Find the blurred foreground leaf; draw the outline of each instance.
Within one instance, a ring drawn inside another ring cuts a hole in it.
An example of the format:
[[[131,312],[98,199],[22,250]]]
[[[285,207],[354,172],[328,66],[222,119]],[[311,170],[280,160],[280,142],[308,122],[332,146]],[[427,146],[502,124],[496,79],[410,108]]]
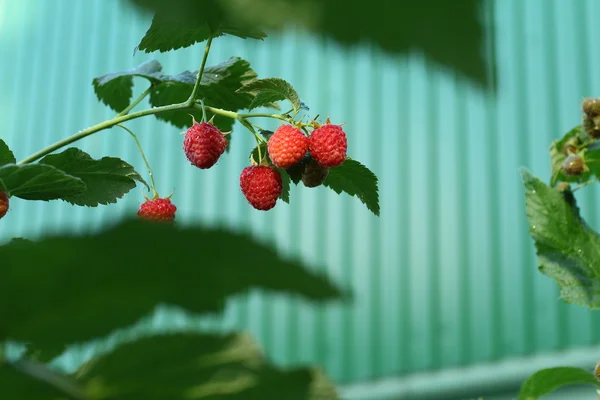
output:
[[[36,243],[24,241],[13,241],[0,249],[0,338],[26,343],[42,351],[51,351],[61,345],[88,340],[107,335],[115,329],[128,326],[147,315],[159,304],[169,304],[182,307],[193,313],[221,312],[227,297],[256,288],[298,295],[310,300],[328,300],[342,297],[343,293],[323,276],[307,270],[300,264],[281,257],[276,251],[246,235],[223,230],[197,227],[180,229],[169,225],[146,223],[135,220],[126,222],[97,234],[82,236],[59,235],[45,238]]]

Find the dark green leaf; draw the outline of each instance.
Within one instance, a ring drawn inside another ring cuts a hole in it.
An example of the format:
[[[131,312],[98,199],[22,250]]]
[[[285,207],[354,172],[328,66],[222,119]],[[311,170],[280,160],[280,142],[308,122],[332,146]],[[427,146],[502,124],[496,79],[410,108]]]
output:
[[[277,170],[280,174],[282,179],[282,191],[279,197],[284,202],[289,204],[290,198],[289,199],[290,191],[290,178],[286,170],[285,169],[277,168]]]
[[[256,288],[299,295],[312,300],[337,299],[342,293],[322,275],[308,271],[299,264],[282,258],[276,251],[246,235],[220,229],[194,228],[182,228],[156,223],[144,223],[135,219],[99,233],[82,236],[59,235],[46,238],[37,243],[18,242],[1,247],[0,284],[0,337],[44,348],[87,340],[106,335],[115,329],[128,326],[147,315],[159,304],[169,304],[182,307],[193,313],[217,312],[222,310],[226,297]]]
[[[0,397],[4,400],[63,400],[72,398],[79,399],[84,399],[83,393],[71,379],[48,369],[45,365],[26,360],[23,360],[12,363],[4,363],[0,364],[0,387],[1,393]],[[75,393],[78,397],[72,397]]]
[[[262,130],[261,129],[260,134],[267,142],[274,133],[273,131],[267,130]]]
[[[162,12],[169,6],[175,13],[172,20],[181,27],[177,30],[155,30],[150,44],[157,49],[168,49],[191,44],[208,36],[209,30],[204,22],[207,18],[203,14],[234,21],[241,26],[251,26],[266,30],[284,30],[292,26],[299,26],[350,47],[366,43],[393,54],[419,52],[438,65],[450,68],[483,86],[493,88],[495,84],[494,49],[489,45],[494,42],[494,37],[486,37],[485,22],[494,21],[493,8],[486,6],[484,0],[464,0],[460,1],[434,0],[423,2],[411,0],[374,0],[367,4],[361,0],[280,0],[275,7],[272,0],[181,0],[176,2],[159,0],[130,0],[137,4]]]
[[[2,166],[8,164],[16,164],[16,160],[13,153],[12,152],[9,148],[7,144],[1,139],[0,140],[0,166]]]
[[[563,386],[574,384],[591,384],[600,387],[600,383],[593,374],[580,368],[570,367],[557,367],[538,371],[531,376],[522,386],[519,396],[519,400],[534,400]]]
[[[228,34],[242,38],[262,39],[266,37],[265,33],[254,24],[250,24],[223,12],[218,0],[172,0],[167,3],[160,0],[132,0],[137,4],[155,11],[154,17],[151,25],[139,44],[138,48],[148,53],[158,50],[162,52],[174,50],[207,40],[211,36],[216,37],[224,34]]]
[[[56,168],[48,165],[35,164],[21,165],[15,165],[11,164],[0,167],[0,190],[8,192],[10,196],[14,196],[28,200],[44,200],[44,201],[68,198],[82,194],[86,189],[86,185],[81,179],[71,176]]]
[[[348,157],[341,166],[330,168],[329,174],[322,185],[329,187],[339,194],[344,192],[352,196],[358,197],[367,207],[371,211],[378,216],[380,211],[379,203],[378,184],[378,179],[375,174],[359,162]]]
[[[538,259],[538,265],[541,272],[557,281],[561,291],[561,296],[565,302],[589,307],[595,309],[600,308],[600,241],[598,234],[590,228],[580,216],[572,192],[566,191],[562,192],[545,184],[535,177],[528,170],[522,169],[522,175],[525,188],[526,209],[531,235],[535,242]]]
[[[155,60],[150,60],[130,70],[121,72],[107,74],[93,79],[93,84],[94,90],[98,98],[107,105],[117,112],[121,112],[130,104],[132,96],[133,78],[135,76],[142,77],[148,79],[152,85],[160,84],[162,77],[162,67],[159,62]]]
[[[265,79],[255,80],[238,89],[238,92],[246,93],[250,93],[255,96],[248,108],[251,109],[268,105],[280,100],[289,100],[295,112],[299,112],[301,106],[301,102],[297,93],[291,84],[284,80],[279,78],[269,78]]]
[[[263,356],[261,350],[251,337],[245,334],[231,334],[225,335],[188,333],[151,336],[121,345],[111,352],[83,365],[76,374],[89,396],[96,399],[117,398],[121,400],[154,399],[185,399],[240,400],[244,399],[333,400],[338,398],[334,386],[316,370],[300,369],[289,371],[280,371],[269,365]]]
[[[200,84],[197,98],[203,100],[206,105],[233,111],[248,108],[252,101],[253,95],[246,93],[236,93],[238,89],[248,82],[256,78],[256,74],[250,67],[248,62],[238,57],[234,57],[223,63],[205,68]],[[192,92],[197,73],[185,71],[177,75],[163,77],[162,84],[153,91],[150,96],[151,105],[157,107],[186,101]],[[190,111],[173,111],[159,114],[155,117],[169,122],[179,128],[185,128],[191,125]],[[224,131],[231,131],[234,121],[230,118],[215,115],[214,124]],[[202,112],[198,110],[191,113],[198,122],[202,119]],[[214,114],[208,112],[208,119],[212,118]]]
[[[61,153],[48,155],[39,161],[40,164],[50,165],[65,172],[70,175],[81,179],[87,186],[85,192],[62,198],[70,203],[81,206],[95,207],[101,204],[115,203],[137,185],[135,181],[143,183],[149,189],[146,183],[131,165],[118,158],[106,157],[96,161],[88,154],[77,148],[69,148]]]

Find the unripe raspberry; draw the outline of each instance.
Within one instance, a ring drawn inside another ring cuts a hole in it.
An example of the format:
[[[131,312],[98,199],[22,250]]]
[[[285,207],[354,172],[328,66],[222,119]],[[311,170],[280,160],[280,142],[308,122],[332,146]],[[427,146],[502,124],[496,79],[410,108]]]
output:
[[[7,193],[3,191],[0,191],[0,219],[4,217],[7,213],[9,209],[9,198]]]
[[[600,115],[600,99],[588,97],[583,100],[582,105],[582,111],[589,116],[593,118],[593,117],[598,116]]]
[[[209,123],[204,122],[200,123],[195,122],[187,131],[185,135],[184,144],[183,148],[187,158],[192,164],[201,169],[207,169],[213,166],[218,160],[225,150],[227,145],[227,141],[221,131],[215,126]]]
[[[315,160],[311,158],[304,166],[301,178],[304,186],[311,188],[319,186],[322,184],[328,175],[329,171],[329,167],[326,167],[320,164]]]
[[[569,156],[571,154],[576,154],[578,150],[578,146],[580,145],[580,140],[576,137],[572,137],[565,142],[562,148],[562,152],[565,156]]]
[[[269,156],[274,165],[280,168],[286,169],[300,162],[305,155],[308,149],[308,138],[303,134],[301,130],[291,125],[281,125],[268,140],[268,148]]]
[[[585,166],[583,159],[579,155],[573,154],[566,158],[562,165],[562,169],[565,174],[569,176],[576,176],[580,175],[584,172]]]
[[[259,165],[257,166],[251,166],[244,168],[240,175],[240,188],[249,203],[256,209],[265,211],[273,208],[276,204],[277,200],[281,193],[282,189],[282,181],[281,176],[278,171],[271,167]]]
[[[313,131],[309,138],[309,151],[312,157],[320,164],[327,167],[333,167],[341,165],[344,161],[346,157],[347,145],[347,140],[346,135],[340,125],[325,124]]]
[[[158,199],[148,200],[141,205],[137,213],[138,217],[143,220],[162,222],[173,222],[175,218],[175,214],[177,207],[167,198],[156,198]]]

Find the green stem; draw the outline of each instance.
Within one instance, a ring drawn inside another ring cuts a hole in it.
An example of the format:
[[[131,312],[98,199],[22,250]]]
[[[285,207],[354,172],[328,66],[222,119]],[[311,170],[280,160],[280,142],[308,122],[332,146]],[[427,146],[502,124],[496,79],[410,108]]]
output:
[[[134,108],[147,96],[148,96],[155,87],[155,86],[151,85],[148,89],[143,92],[138,98],[117,115],[118,116],[126,115]]]
[[[212,36],[210,36],[207,41],[205,48],[205,50],[201,64],[195,84],[191,94],[187,102],[189,106],[194,102],[198,92],[201,80],[205,67],[212,41]]]
[[[598,178],[593,178],[589,180],[580,185],[572,190],[572,192],[574,192],[584,188],[585,187],[593,183],[598,181]]]
[[[140,143],[135,133],[128,128],[121,124],[117,124],[117,126],[125,130],[132,136],[135,141],[139,151],[142,157],[148,172],[150,178],[153,195],[154,199],[158,197],[158,194],[156,190],[155,183],[152,170],[147,159]]]
[[[288,122],[292,121],[284,115],[280,114],[260,113],[251,113],[249,114],[239,114],[240,117],[245,119],[249,118],[253,118],[262,117],[276,119]]]
[[[19,165],[31,163],[50,153],[104,129],[110,128],[120,123],[146,116],[171,111],[183,110],[191,108],[185,103],[180,103],[159,107],[157,107],[129,114],[116,117],[78,132],[43,149],[18,162]]]

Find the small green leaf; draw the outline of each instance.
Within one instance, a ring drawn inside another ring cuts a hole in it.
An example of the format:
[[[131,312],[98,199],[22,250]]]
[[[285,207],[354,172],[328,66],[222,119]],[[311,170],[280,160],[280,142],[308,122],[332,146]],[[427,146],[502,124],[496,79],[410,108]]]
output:
[[[115,203],[137,185],[135,181],[141,182],[150,190],[146,183],[131,165],[118,158],[106,157],[96,161],[88,154],[77,148],[69,148],[61,153],[48,155],[39,161],[40,164],[51,165],[75,177],[79,178],[86,184],[87,188],[85,192],[75,195],[62,198],[74,205],[93,207],[103,204]]]
[[[289,196],[290,194],[290,178],[286,170],[285,169],[277,168],[277,170],[280,174],[282,179],[282,191],[279,197],[284,202],[289,204],[290,200]]]
[[[190,46],[206,40],[211,36],[216,37],[224,34],[228,34],[242,38],[264,39],[267,35],[254,24],[245,23],[224,12],[222,4],[217,0],[172,0],[167,3],[160,0],[132,0],[138,5],[149,9],[155,12],[151,25],[139,44],[138,49],[148,53],[156,51],[164,52]]]
[[[527,381],[523,383],[518,400],[535,400],[544,395],[550,393],[563,386],[574,384],[591,384],[600,387],[600,383],[593,374],[583,369],[572,367],[557,367],[538,371],[531,376]]]
[[[250,154],[249,160],[251,164],[260,164],[262,160],[261,161],[261,156],[266,159],[269,164],[272,164],[268,152],[268,148],[266,143],[261,143],[260,146],[260,154],[259,151],[259,146],[255,147]]]
[[[301,102],[297,93],[291,84],[284,80],[279,78],[268,78],[253,81],[238,89],[238,92],[249,93],[253,94],[255,96],[249,107],[251,109],[267,105],[280,100],[289,100],[295,112],[299,111],[301,107]]]
[[[352,196],[357,196],[364,205],[378,217],[380,212],[378,188],[378,179],[375,174],[359,162],[348,157],[341,166],[330,168],[329,174],[322,185],[329,187],[337,193],[344,192]]]
[[[0,166],[6,165],[9,164],[16,164],[16,160],[13,153],[12,152],[9,148],[7,144],[1,139],[0,140]]]
[[[191,333],[178,333],[158,335],[139,339],[134,342],[122,344],[114,350],[82,366],[76,374],[78,381],[82,383],[88,396],[95,399],[116,398],[124,400],[146,399],[150,400],[175,399],[214,399],[241,400],[245,399],[326,400],[338,399],[335,388],[319,371],[304,368],[287,371],[281,371],[271,366],[264,357],[260,348],[248,334],[230,334],[226,335]]]
[[[338,298],[346,295],[322,275],[305,269],[301,264],[282,258],[278,252],[246,235],[225,230],[196,227],[179,228],[175,226],[131,220],[101,232],[82,236],[64,235],[49,236],[33,244],[21,241],[1,247],[0,280],[0,338],[26,343],[36,348],[47,349],[104,336],[116,329],[131,325],[154,310],[158,304],[168,304],[181,307],[192,313],[202,314],[221,311],[227,297],[254,289],[261,289],[298,295],[311,300],[320,301]]]
[[[86,185],[81,179],[69,175],[53,166],[37,164],[19,165],[10,164],[0,167],[0,190],[7,192],[10,196],[14,196],[28,200],[41,200],[46,201],[60,199],[66,199],[75,196],[81,195],[86,189]]]
[[[250,67],[248,62],[238,57],[233,57],[223,63],[205,68],[198,91],[198,99],[202,99],[206,105],[219,108],[235,111],[248,108],[254,96],[246,93],[237,93],[236,90],[248,82],[256,78],[256,74]],[[191,93],[198,73],[185,71],[177,75],[163,77],[162,84],[155,89],[150,95],[150,102],[152,106],[158,107],[186,101]],[[156,114],[157,118],[168,122],[179,128],[183,128],[191,126],[190,110],[184,111],[175,111]],[[224,132],[232,130],[234,120],[217,115],[214,120],[214,124]],[[197,121],[202,119],[202,111],[191,111]],[[212,118],[214,114],[207,112],[207,118]]]
[[[132,96],[133,78],[135,76],[142,77],[148,79],[152,85],[159,84],[162,80],[162,67],[158,61],[154,60],[150,60],[130,70],[121,72],[107,74],[93,79],[93,84],[94,90],[99,100],[103,102],[117,112],[121,112],[130,104]]]
[[[22,360],[20,361],[0,364],[0,386],[2,393],[0,398],[7,400],[62,400],[68,398],[76,398],[80,399],[82,397],[71,397],[71,395],[82,393],[76,385],[70,378],[52,371],[44,365],[28,360]]]
[[[586,306],[593,309],[600,309],[600,236],[587,225],[580,215],[572,192],[568,191],[561,192],[557,189],[549,187],[524,168],[522,174],[525,189],[526,211],[531,235],[534,240],[538,258],[538,265],[541,272],[557,281],[560,288],[562,299],[566,302]]]

